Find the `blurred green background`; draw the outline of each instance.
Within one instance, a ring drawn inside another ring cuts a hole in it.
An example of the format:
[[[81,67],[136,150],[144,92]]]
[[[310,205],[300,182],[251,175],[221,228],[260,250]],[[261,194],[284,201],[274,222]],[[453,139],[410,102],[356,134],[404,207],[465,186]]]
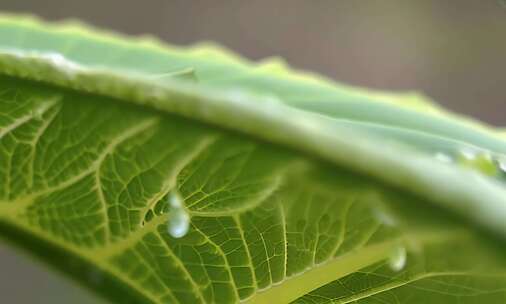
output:
[[[0,11],[35,14],[50,20],[77,18],[94,25],[130,34],[152,34],[170,43],[185,45],[204,40],[216,41],[251,59],[279,56],[296,68],[315,71],[341,82],[378,89],[421,91],[454,111],[469,115],[495,125],[506,125],[506,1],[502,0],[309,0],[199,0],[89,1],[53,0],[0,0]],[[0,243],[0,303],[96,303],[96,299],[56,275]]]

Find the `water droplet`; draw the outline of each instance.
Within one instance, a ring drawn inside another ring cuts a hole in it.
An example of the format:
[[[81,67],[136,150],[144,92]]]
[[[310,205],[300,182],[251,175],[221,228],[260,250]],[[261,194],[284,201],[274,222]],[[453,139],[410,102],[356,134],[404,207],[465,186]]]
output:
[[[407,258],[407,253],[405,247],[401,246],[397,246],[399,247],[394,248],[389,258],[388,262],[389,266],[392,270],[397,272],[402,270],[405,267]]]
[[[184,206],[183,201],[179,193],[174,192],[169,195],[169,212],[168,227],[168,231],[171,236],[175,238],[180,238],[186,235],[189,229],[190,223],[190,217]]]
[[[169,224],[168,222],[169,227],[168,229],[171,236],[175,238],[180,238],[186,235],[189,229],[190,218],[189,217],[188,213],[185,212],[187,211],[176,210],[172,210],[170,215],[169,218]]]
[[[458,161],[460,165],[468,168],[473,169],[482,173],[489,176],[496,176],[499,174],[497,165],[490,153],[483,151],[475,151],[467,149],[462,149],[459,154]]]
[[[453,161],[452,157],[450,155],[440,152],[439,152],[434,155],[434,156],[437,160],[442,162],[445,163],[452,163]]]

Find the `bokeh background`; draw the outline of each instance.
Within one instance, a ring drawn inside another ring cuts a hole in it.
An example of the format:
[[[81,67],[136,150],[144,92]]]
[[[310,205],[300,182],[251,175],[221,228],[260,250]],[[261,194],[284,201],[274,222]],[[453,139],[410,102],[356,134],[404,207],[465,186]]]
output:
[[[454,111],[473,116],[494,125],[506,125],[506,0],[299,0],[145,0],[141,1],[99,0],[76,1],[70,0],[0,0],[0,11],[30,13],[51,20],[76,18],[94,25],[133,35],[152,34],[172,44],[186,45],[203,40],[215,41],[253,60],[279,55],[295,68],[316,71],[340,82],[372,88],[399,91],[420,91]],[[0,243],[0,303],[99,303],[96,298],[30,259]]]

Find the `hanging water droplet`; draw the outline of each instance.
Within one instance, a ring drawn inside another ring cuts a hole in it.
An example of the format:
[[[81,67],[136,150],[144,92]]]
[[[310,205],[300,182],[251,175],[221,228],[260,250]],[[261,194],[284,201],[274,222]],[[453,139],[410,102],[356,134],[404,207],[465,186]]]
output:
[[[171,236],[175,238],[180,238],[186,235],[189,229],[190,218],[186,211],[179,210],[175,210],[172,212],[171,210],[171,213],[169,217],[169,224],[168,222],[169,227],[168,230]]]
[[[171,192],[168,197],[169,207],[174,208],[182,208],[184,203],[183,200],[178,192],[174,191],[175,192]]]
[[[451,163],[453,162],[453,158],[449,155],[441,152],[439,152],[434,155],[434,157],[439,161],[445,163]]]
[[[190,217],[184,206],[182,197],[176,192],[174,192],[169,195],[169,212],[168,227],[168,231],[171,236],[175,238],[180,238],[186,235],[189,229],[190,223]]]
[[[458,161],[460,165],[468,168],[473,169],[482,173],[489,176],[498,176],[498,168],[496,163],[490,153],[483,151],[475,151],[467,149],[462,149],[459,154]]]
[[[394,248],[389,258],[388,262],[389,266],[392,270],[397,272],[402,270],[405,267],[407,258],[407,254],[406,250],[404,246],[399,246],[395,248]]]

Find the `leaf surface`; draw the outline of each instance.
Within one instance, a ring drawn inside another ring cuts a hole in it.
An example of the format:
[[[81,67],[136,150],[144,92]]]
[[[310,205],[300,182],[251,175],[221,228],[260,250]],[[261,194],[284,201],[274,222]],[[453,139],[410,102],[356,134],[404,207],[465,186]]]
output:
[[[431,153],[442,151],[454,156],[462,147],[486,151],[498,162],[506,151],[506,142],[490,128],[452,115],[418,97],[362,91],[305,74],[298,74],[276,61],[256,65],[216,47],[201,46],[190,49],[171,48],[150,40],[131,40],[107,34],[97,34],[79,25],[47,25],[29,18],[3,17],[0,21],[0,127],[0,230],[6,239],[27,249],[112,300],[123,303],[364,303],[503,303],[506,299],[506,258],[502,249],[506,232],[506,192],[501,181],[457,165],[436,162]],[[188,231],[182,238],[171,235],[171,224],[181,219],[170,200],[179,196],[190,219]]]

